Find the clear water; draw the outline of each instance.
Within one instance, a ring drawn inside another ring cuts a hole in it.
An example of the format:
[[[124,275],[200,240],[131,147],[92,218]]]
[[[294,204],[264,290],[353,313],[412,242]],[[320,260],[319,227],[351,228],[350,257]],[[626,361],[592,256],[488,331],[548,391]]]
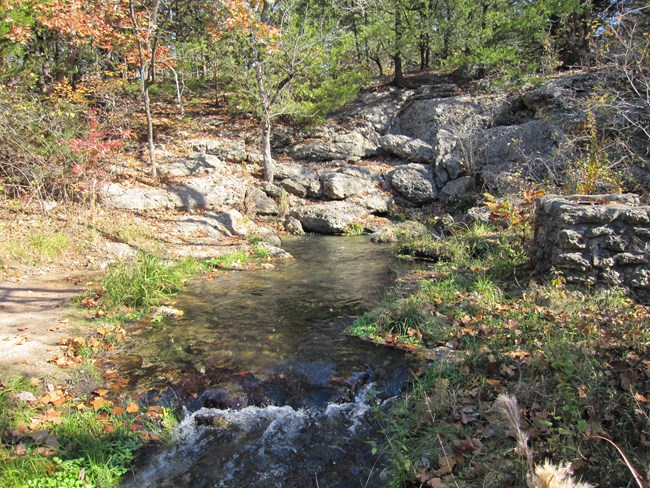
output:
[[[266,270],[234,271],[195,283],[176,299],[176,306],[186,312],[182,319],[158,324],[143,324],[133,332],[138,353],[122,357],[121,369],[131,377],[133,387],[157,389],[163,395],[171,393],[183,403],[184,418],[172,447],[152,452],[142,462],[125,486],[187,486],[198,487],[383,486],[384,460],[374,453],[370,441],[382,443],[369,410],[403,390],[409,375],[409,360],[402,352],[378,346],[342,334],[345,326],[379,300],[394,277],[394,262],[387,247],[371,243],[365,238],[308,236],[286,240],[282,246],[296,258]]]

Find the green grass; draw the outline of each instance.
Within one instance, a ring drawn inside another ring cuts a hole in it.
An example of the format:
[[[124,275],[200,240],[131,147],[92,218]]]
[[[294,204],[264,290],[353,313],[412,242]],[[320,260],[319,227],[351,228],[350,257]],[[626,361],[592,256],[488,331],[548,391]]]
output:
[[[122,307],[148,309],[159,304],[168,296],[178,291],[198,270],[198,263],[192,259],[188,259],[178,262],[170,263],[153,254],[140,253],[134,261],[129,263],[119,263],[112,268],[102,281],[103,291],[101,295],[101,303],[110,309],[118,309]]]
[[[346,236],[358,236],[363,234],[365,230],[365,227],[361,224],[353,223],[349,223],[343,230],[343,235]]]
[[[493,407],[500,393],[508,393],[517,397],[536,461],[573,462],[578,475],[601,486],[627,486],[632,476],[610,446],[592,435],[608,436],[622,448],[642,473],[650,466],[650,453],[644,446],[650,426],[649,390],[644,371],[650,367],[650,316],[647,309],[634,304],[621,290],[590,290],[569,288],[556,281],[536,283],[525,273],[526,245],[519,232],[503,231],[497,236],[489,226],[454,229],[447,238],[434,240],[416,231],[398,241],[398,251],[421,249],[425,242],[440,259],[401,279],[399,289],[349,327],[349,333],[384,343],[435,347],[448,344],[454,349],[455,364],[434,362],[424,374],[414,379],[411,392],[394,403],[390,411],[378,414],[385,428],[393,475],[388,486],[426,486],[427,476],[440,478],[449,486],[478,487],[525,486],[526,462],[515,450],[516,444]],[[454,461],[452,481],[444,466],[451,457]]]
[[[16,260],[27,265],[35,265],[51,261],[57,258],[71,248],[72,244],[72,239],[66,232],[60,231],[43,230],[30,232],[27,235],[16,238],[11,238],[3,241],[0,245],[0,256],[10,260]]]
[[[0,388],[0,485],[7,488],[37,487],[41,488],[90,487],[108,488],[117,486],[121,478],[130,468],[137,450],[144,445],[142,432],[157,436],[167,436],[171,428],[168,417],[159,419],[156,423],[145,422],[135,414],[112,414],[109,407],[96,412],[91,408],[80,410],[70,401],[59,407],[16,399],[16,393],[31,391],[38,398],[42,393],[35,390],[26,380],[20,378],[9,381]],[[48,412],[55,422],[43,422],[35,431],[28,428],[32,419],[37,419]],[[145,430],[136,430],[131,427],[140,421]]]
[[[242,250],[238,250],[212,259],[207,261],[204,265],[207,268],[213,268],[217,267],[230,268],[245,265],[250,261],[250,255]]]

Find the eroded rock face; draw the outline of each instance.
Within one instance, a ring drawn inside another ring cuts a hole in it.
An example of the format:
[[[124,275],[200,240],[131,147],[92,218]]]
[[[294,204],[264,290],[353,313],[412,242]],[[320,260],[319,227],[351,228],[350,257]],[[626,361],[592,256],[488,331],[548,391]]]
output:
[[[161,175],[176,176],[191,176],[203,174],[208,174],[214,172],[224,172],[224,164],[217,156],[206,154],[199,154],[189,158],[167,163],[159,164],[158,171]]]
[[[115,208],[129,210],[149,210],[163,208],[169,209],[178,208],[182,208],[183,203],[180,197],[161,188],[141,187],[128,187],[118,183],[109,183],[101,188],[99,192],[99,198],[103,205],[110,208]]]
[[[290,151],[291,157],[297,160],[308,161],[333,161],[337,160],[348,161],[357,161],[364,157],[366,157],[376,154],[377,146],[357,131],[334,134],[330,141],[326,140],[314,141],[296,145]]]
[[[497,102],[491,98],[474,98],[467,96],[460,96],[451,98],[413,99],[405,105],[389,130],[390,134],[399,134],[424,141],[434,147],[437,143],[438,131],[442,129],[457,134],[468,134],[488,127],[491,120],[491,111]]]
[[[538,199],[536,212],[534,261],[536,274],[549,277],[554,272],[560,274],[567,282],[592,286],[600,284],[627,287],[646,302],[650,299],[650,206],[641,206],[637,195],[603,195],[589,196],[577,195],[566,197],[549,195]]]
[[[322,180],[323,184],[323,194],[328,198],[335,200],[341,200],[367,191],[371,188],[371,184],[369,180],[356,176],[340,173],[332,173],[324,176]]]
[[[295,216],[300,222],[305,231],[321,233],[322,234],[342,234],[348,225],[361,221],[368,216],[368,211],[363,207],[345,202],[330,202],[303,206],[295,210]]]
[[[278,215],[279,211],[279,208],[275,201],[267,195],[264,191],[257,188],[249,188],[246,193],[245,204],[248,211],[254,214],[265,216],[266,215]]]
[[[392,185],[398,193],[408,201],[418,204],[422,204],[431,202],[437,197],[437,190],[436,185],[431,167],[427,165],[412,163],[414,164],[403,165],[398,167],[389,175],[389,179]]]
[[[307,196],[316,198],[320,196],[322,192],[321,183],[318,173],[311,168],[295,164],[277,164],[274,177],[277,184],[288,192],[301,198]]]
[[[404,135],[389,134],[382,137],[379,142],[380,148],[390,154],[398,157],[407,161],[419,163],[432,163],[435,159],[435,152],[433,147],[429,144],[419,139],[414,139]]]

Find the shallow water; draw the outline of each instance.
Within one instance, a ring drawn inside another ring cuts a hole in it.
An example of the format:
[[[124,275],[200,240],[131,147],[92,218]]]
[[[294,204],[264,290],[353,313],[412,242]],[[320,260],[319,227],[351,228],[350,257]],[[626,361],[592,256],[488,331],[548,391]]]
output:
[[[394,278],[394,262],[387,247],[371,243],[365,238],[310,236],[285,240],[283,245],[296,259],[275,264],[273,270],[237,271],[194,283],[176,299],[176,306],[185,312],[183,319],[136,327],[137,355],[124,356],[121,368],[138,388],[156,388],[163,396],[170,391],[183,402],[184,417],[173,446],[150,454],[140,465],[126,486],[217,486],[221,487],[288,486],[382,486],[383,459],[374,454],[370,441],[382,442],[368,412],[403,390],[409,375],[409,360],[402,352],[378,346],[342,334],[345,327],[377,301]]]

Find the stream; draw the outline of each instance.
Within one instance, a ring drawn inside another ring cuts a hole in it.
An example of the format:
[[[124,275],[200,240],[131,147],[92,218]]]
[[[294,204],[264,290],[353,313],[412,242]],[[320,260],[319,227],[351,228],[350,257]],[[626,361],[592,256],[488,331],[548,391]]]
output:
[[[158,447],[145,454],[122,486],[129,487],[380,487],[386,485],[386,461],[374,447],[385,440],[370,411],[388,404],[393,397],[404,390],[417,359],[403,352],[344,335],[343,330],[359,315],[377,303],[394,279],[396,266],[388,246],[370,243],[366,237],[309,236],[285,239],[282,246],[296,259],[274,262],[274,268],[251,271],[236,270],[194,282],[176,298],[176,306],[186,312],[181,318],[140,324],[130,332],[138,352],[116,356],[115,366],[130,379],[130,388],[151,391],[162,401],[182,409],[182,419],[171,446]]]

